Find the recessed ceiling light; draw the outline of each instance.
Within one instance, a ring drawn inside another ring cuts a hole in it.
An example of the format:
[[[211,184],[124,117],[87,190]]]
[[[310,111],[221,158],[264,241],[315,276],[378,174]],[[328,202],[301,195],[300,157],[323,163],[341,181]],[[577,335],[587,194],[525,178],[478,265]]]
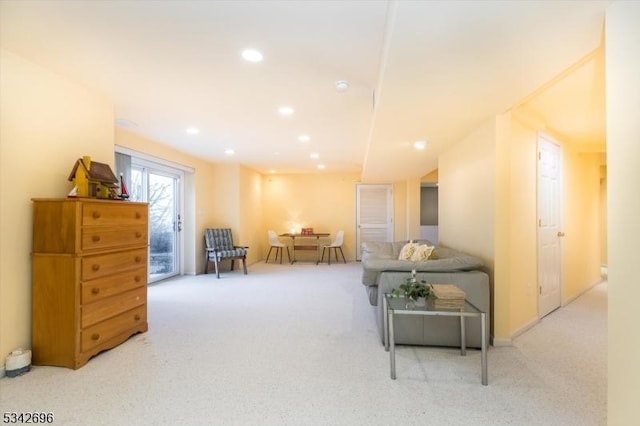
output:
[[[311,153],[310,156],[310,158],[314,159],[318,159],[319,158],[319,154],[317,153]]]
[[[426,141],[422,140],[418,140],[413,143],[414,148],[417,149],[421,150],[425,149],[426,145],[427,145]]]
[[[254,49],[244,49],[241,54],[244,59],[250,62],[261,62],[263,59],[263,54],[260,52]]]
[[[323,164],[318,164],[317,167],[319,169],[325,169],[325,165]]]
[[[349,84],[348,82],[344,80],[340,80],[335,83],[336,90],[340,92],[344,92],[345,91],[349,88]]]
[[[270,174],[275,174],[276,172],[277,171],[272,169],[270,170],[269,171]]]
[[[288,106],[283,106],[279,108],[278,111],[281,115],[286,115],[284,116],[292,115],[294,112],[293,108]]]
[[[234,155],[235,153],[236,152],[232,149],[227,149],[223,152],[227,155]]]
[[[309,142],[310,140],[310,136],[303,134],[298,137],[298,140],[301,142]]]
[[[189,134],[195,135],[200,133],[200,131],[198,128],[194,127],[189,127],[185,129],[185,132]]]

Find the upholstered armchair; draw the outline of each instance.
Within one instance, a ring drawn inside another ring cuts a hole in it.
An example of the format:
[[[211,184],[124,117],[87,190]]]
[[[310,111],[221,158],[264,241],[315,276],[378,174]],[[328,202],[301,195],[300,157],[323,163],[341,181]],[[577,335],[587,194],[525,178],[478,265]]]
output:
[[[231,260],[231,270],[233,270],[235,260],[242,260],[243,264],[244,274],[247,275],[246,260],[247,251],[249,247],[243,246],[238,246],[234,245],[231,228],[206,228],[204,236],[206,250],[205,259],[205,268],[204,273],[208,274],[208,266],[210,262],[214,262],[217,278],[220,278],[219,271],[219,261],[227,259]]]

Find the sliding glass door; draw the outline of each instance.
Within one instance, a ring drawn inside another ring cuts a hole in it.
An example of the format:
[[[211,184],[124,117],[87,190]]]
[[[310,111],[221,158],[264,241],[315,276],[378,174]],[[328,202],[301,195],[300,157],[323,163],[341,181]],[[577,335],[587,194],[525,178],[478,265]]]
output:
[[[132,200],[149,202],[149,249],[148,282],[154,282],[180,273],[180,234],[182,226],[180,214],[180,190],[183,177],[181,171],[173,169],[146,161],[132,158],[131,167],[131,187],[129,191]]]

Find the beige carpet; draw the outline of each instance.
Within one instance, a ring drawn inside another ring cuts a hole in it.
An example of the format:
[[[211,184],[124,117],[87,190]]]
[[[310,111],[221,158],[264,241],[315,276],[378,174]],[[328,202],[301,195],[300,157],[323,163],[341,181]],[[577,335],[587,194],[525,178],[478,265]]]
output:
[[[284,265],[258,263],[250,266],[247,277],[238,272],[224,272],[219,281],[212,274],[174,279],[149,287],[149,332],[133,337],[119,347],[99,355],[78,371],[52,367],[36,367],[21,377],[0,379],[0,412],[53,412],[58,425],[313,425],[606,425],[606,284],[599,285],[569,305],[548,316],[508,347],[489,348],[489,387],[480,385],[480,351],[469,350],[467,357],[460,357],[459,350],[398,346],[396,381],[389,379],[389,358],[378,340],[372,311],[360,281],[359,263],[323,265],[308,264]]]

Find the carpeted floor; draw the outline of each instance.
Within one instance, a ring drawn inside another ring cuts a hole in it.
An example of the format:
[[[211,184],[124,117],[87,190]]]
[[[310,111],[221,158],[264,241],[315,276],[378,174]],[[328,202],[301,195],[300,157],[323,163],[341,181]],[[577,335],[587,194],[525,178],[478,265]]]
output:
[[[101,354],[77,371],[61,368],[36,366],[24,376],[0,379],[0,412],[52,412],[58,425],[435,425],[606,425],[607,284],[600,284],[572,303],[544,318],[540,323],[516,339],[513,346],[489,348],[489,387],[480,385],[480,352],[472,349],[462,358],[456,348],[397,347],[397,381],[389,379],[389,356],[378,340],[372,309],[360,281],[360,263],[322,265],[308,264],[284,265],[258,263],[250,266],[247,277],[238,271],[224,272],[218,281],[213,274],[176,278],[149,287],[149,332],[136,336],[114,349]]]

